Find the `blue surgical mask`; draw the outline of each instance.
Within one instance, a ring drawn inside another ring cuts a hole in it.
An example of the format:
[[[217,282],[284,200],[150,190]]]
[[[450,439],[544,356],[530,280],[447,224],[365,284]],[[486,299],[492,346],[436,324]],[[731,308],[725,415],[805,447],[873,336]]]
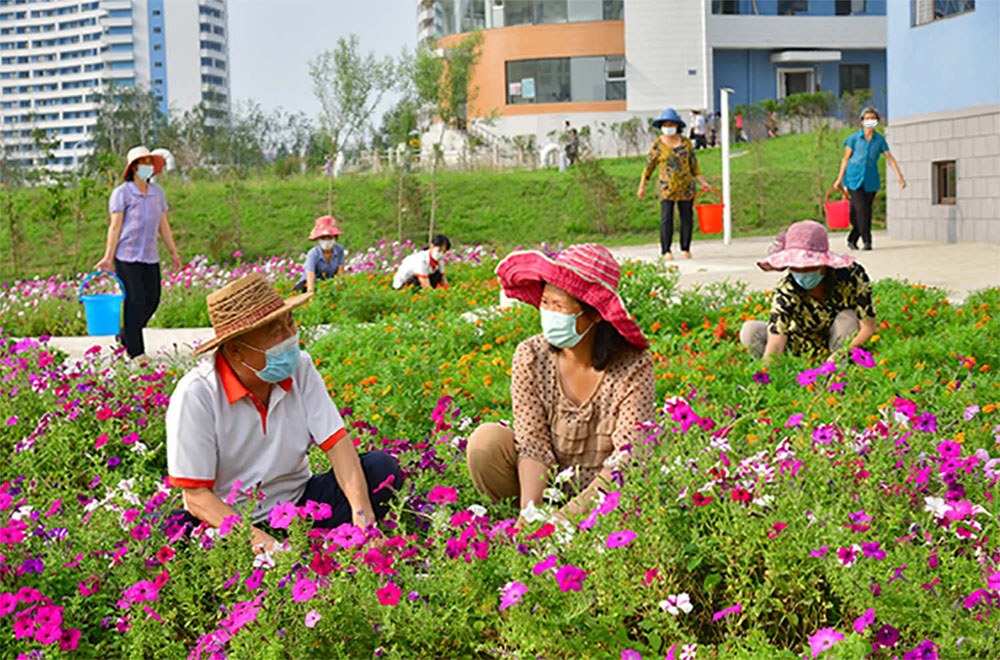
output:
[[[810,290],[816,287],[823,279],[823,275],[820,270],[813,270],[815,271],[801,272],[792,271],[792,276],[799,286],[806,290]]]
[[[543,333],[550,344],[559,349],[570,348],[578,344],[594,325],[593,323],[582,333],[576,332],[576,320],[583,312],[575,314],[565,314],[540,308],[540,318]]]
[[[141,179],[146,180],[150,179],[154,173],[154,166],[146,164],[141,164],[136,167],[135,174]]]
[[[263,350],[240,341],[243,345],[251,349],[265,354],[266,364],[263,369],[258,370],[243,362],[242,364],[253,372],[263,381],[271,383],[278,383],[292,376],[299,363],[300,350],[298,332],[290,337],[266,350]]]
[[[661,131],[664,135],[668,136],[672,136],[676,134],[678,130],[676,126],[665,126],[667,125],[661,127]]]

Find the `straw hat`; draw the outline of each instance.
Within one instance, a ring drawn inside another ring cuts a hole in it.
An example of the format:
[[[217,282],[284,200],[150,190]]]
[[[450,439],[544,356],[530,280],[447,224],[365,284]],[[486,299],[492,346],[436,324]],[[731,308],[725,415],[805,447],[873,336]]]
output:
[[[330,237],[339,235],[343,233],[339,228],[337,222],[333,216],[328,215],[315,218],[314,227],[309,236],[309,240],[316,240],[328,236]]]
[[[786,232],[779,233],[769,250],[769,256],[756,262],[757,266],[763,271],[779,271],[790,267],[811,268],[822,266],[833,268],[845,268],[856,261],[853,257],[832,252],[829,248],[827,229],[819,223],[811,220],[804,220],[792,224]]]
[[[132,165],[139,159],[150,155],[154,160],[154,176],[162,171],[165,166],[165,160],[162,156],[152,153],[144,146],[138,146],[129,150],[126,158],[127,162],[125,169],[123,171],[122,178],[125,179]]]
[[[282,299],[277,291],[261,274],[253,272],[209,294],[206,298],[209,316],[216,336],[196,349],[194,354],[201,354],[214,349],[231,339],[262,326],[308,301],[312,297],[312,293],[300,294],[287,299]]]
[[[514,252],[501,261],[496,271],[504,292],[508,297],[523,301],[538,307],[541,300],[543,281],[552,284],[566,291],[575,298],[591,306],[629,342],[640,349],[646,349],[648,345],[639,327],[632,319],[617,292],[620,276],[620,269],[615,259],[606,248],[598,244],[583,244],[569,247],[553,259],[537,251]]]

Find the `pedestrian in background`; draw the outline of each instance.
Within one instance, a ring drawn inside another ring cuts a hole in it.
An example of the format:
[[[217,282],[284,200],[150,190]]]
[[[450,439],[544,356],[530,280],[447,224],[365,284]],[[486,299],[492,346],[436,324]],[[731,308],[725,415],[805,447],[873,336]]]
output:
[[[896,173],[900,187],[905,188],[906,182],[897,162],[889,151],[889,147],[884,137],[875,131],[879,121],[879,114],[873,106],[866,106],[860,114],[861,129],[847,137],[844,143],[845,150],[838,176],[832,187],[848,192],[850,202],[850,221],[852,229],[847,239],[848,248],[858,250],[858,239],[862,240],[865,250],[872,250],[871,224],[873,200],[881,185],[878,163],[880,155],[884,153],[887,162]]]
[[[169,209],[162,188],[149,180],[165,168],[164,157],[152,154],[144,145],[129,150],[123,176],[124,182],[112,192],[109,202],[110,221],[104,255],[95,266],[96,271],[114,271],[125,286],[124,323],[117,339],[125,347],[129,358],[143,357],[145,353],[142,331],[158,307],[161,293],[160,270],[157,235],[162,238],[168,249],[173,271],[180,271],[183,265],[174,241],[167,215]]]
[[[661,247],[661,260],[673,260],[672,249],[674,206],[678,206],[680,217],[680,244],[685,258],[691,258],[690,246],[693,229],[693,202],[697,191],[696,182],[701,184],[703,191],[711,189],[700,170],[691,141],[683,136],[684,123],[673,108],[667,108],[652,124],[661,131],[661,135],[651,146],[638,188],[637,195],[640,200],[644,198],[646,181],[657,171],[659,175],[659,197],[661,204],[660,239]]]

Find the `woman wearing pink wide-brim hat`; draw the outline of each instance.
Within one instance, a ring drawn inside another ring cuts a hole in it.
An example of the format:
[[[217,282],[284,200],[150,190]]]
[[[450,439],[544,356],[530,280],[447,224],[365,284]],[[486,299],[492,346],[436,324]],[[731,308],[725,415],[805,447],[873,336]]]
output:
[[[754,355],[768,359],[787,350],[793,354],[824,358],[845,345],[850,349],[858,348],[867,342],[876,331],[876,317],[869,278],[863,267],[852,257],[831,252],[826,227],[814,221],[804,220],[791,225],[787,231],[779,234],[772,246],[768,257],[757,261],[757,266],[766,271],[790,271],[776,284],[769,321],[747,321],[741,329],[740,340]]]
[[[317,241],[316,245],[307,252],[303,272],[293,289],[296,292],[314,292],[317,280],[323,280],[334,277],[345,263],[346,253],[344,248],[339,243],[339,236],[343,233],[334,217],[329,215],[317,217],[314,222],[314,227],[309,236],[309,241]]]
[[[652,361],[646,350],[648,344],[617,293],[621,270],[607,248],[594,244],[571,246],[553,259],[539,252],[514,252],[498,264],[497,274],[506,295],[539,308],[542,332],[518,344],[511,363],[511,399],[514,428],[492,423],[482,425],[468,438],[467,465],[475,488],[494,501],[518,498],[522,509],[533,503],[541,506],[550,471],[574,473],[564,484],[569,493],[579,493],[560,509],[564,518],[583,514],[603,483],[610,482],[612,466],[634,447],[639,448],[646,434],[640,425],[654,418],[655,396]]]

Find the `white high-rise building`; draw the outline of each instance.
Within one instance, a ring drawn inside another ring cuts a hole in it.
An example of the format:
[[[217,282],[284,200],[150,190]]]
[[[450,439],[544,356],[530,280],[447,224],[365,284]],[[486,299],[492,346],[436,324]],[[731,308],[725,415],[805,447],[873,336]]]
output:
[[[138,85],[152,90],[164,116],[170,109],[185,110],[204,102],[209,121],[220,119],[229,108],[229,67],[226,0],[12,0],[0,0],[0,158],[25,166],[43,165],[44,155],[36,151],[34,129],[41,129],[60,142],[47,164],[54,169],[71,169],[91,152],[91,136],[102,94],[118,86]]]

